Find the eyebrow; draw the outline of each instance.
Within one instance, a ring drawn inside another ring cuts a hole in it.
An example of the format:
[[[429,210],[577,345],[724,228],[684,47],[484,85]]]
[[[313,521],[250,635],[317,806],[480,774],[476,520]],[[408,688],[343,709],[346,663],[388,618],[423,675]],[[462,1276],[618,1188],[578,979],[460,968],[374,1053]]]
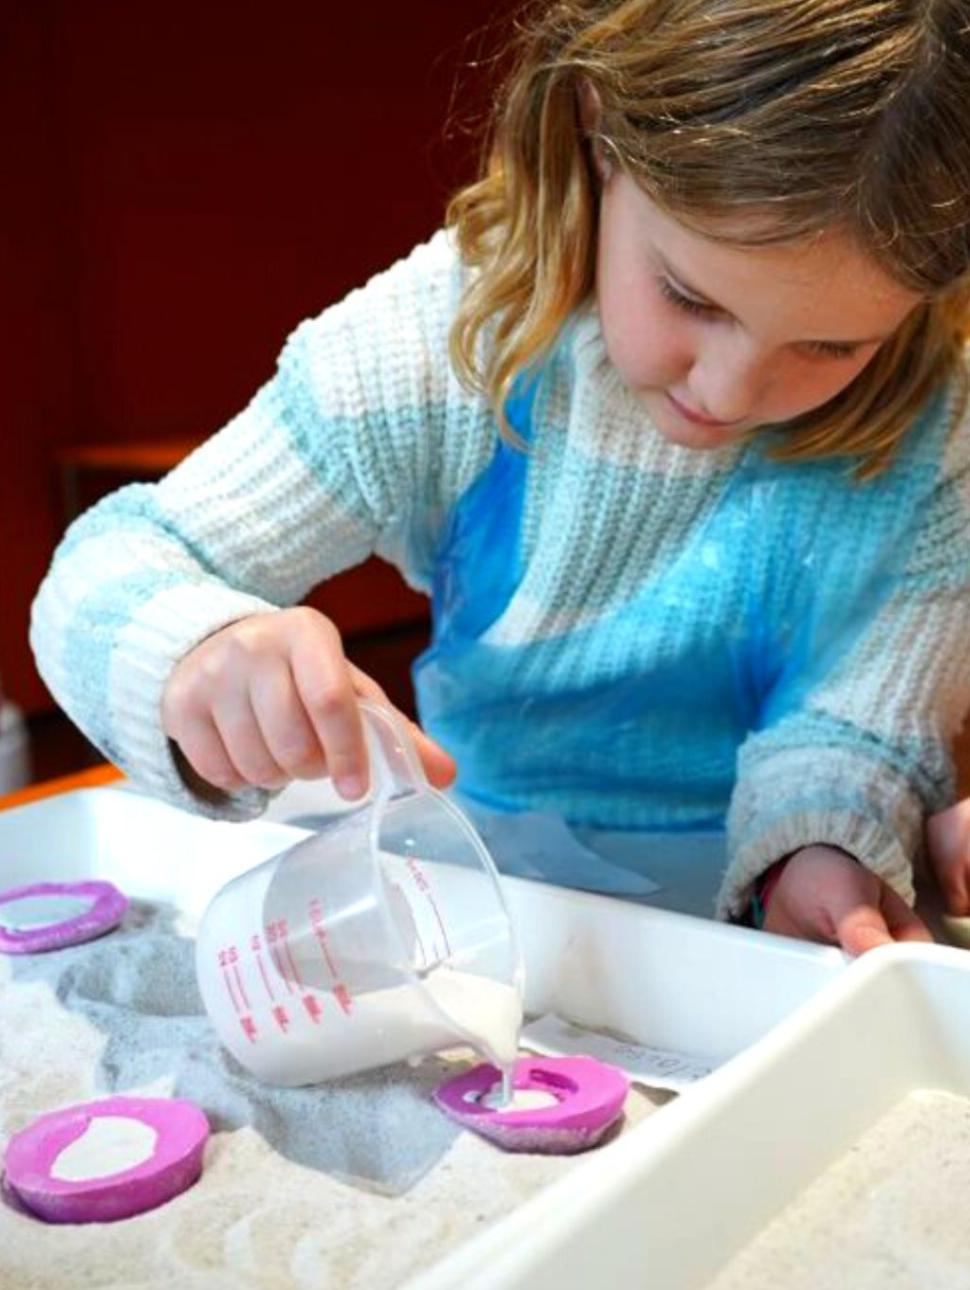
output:
[[[722,312],[729,317],[735,317],[731,312],[713,300],[704,292],[691,285],[675,267],[669,263],[660,251],[655,249],[655,254],[661,266],[674,282],[700,303]],[[868,344],[881,343],[890,338],[888,334],[860,339],[850,339],[828,340],[814,338],[793,343],[800,344],[828,344],[849,347],[860,347]]]

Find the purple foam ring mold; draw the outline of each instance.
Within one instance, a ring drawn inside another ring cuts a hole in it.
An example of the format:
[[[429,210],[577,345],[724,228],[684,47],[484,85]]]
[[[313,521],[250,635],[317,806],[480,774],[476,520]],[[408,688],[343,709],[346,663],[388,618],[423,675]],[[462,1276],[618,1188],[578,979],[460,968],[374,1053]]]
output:
[[[50,1223],[104,1222],[127,1218],[163,1204],[188,1188],[198,1179],[210,1130],[204,1112],[187,1100],[113,1097],[62,1109],[39,1118],[9,1141],[4,1162],[4,1182],[30,1212]],[[148,1129],[148,1154],[132,1166],[112,1169],[109,1148],[103,1149],[108,1161],[95,1168],[94,1176],[76,1177],[77,1169],[59,1168],[60,1159],[101,1119],[109,1130],[119,1120],[137,1121]]]
[[[440,1108],[459,1123],[510,1151],[569,1155],[593,1147],[621,1117],[630,1082],[624,1072],[588,1056],[520,1058],[514,1067],[512,1106],[503,1108],[490,1103],[501,1090],[501,1072],[492,1065],[482,1064],[450,1080],[436,1090],[433,1097]]]
[[[128,899],[111,883],[99,880],[74,882],[47,882],[23,886],[0,893],[0,954],[28,954],[60,949],[94,939],[119,925],[129,905]]]

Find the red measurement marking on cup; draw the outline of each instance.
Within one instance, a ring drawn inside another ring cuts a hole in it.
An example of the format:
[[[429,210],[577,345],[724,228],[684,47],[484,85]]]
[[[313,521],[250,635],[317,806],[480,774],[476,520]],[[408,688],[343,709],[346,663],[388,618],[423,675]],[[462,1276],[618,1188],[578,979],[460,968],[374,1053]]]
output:
[[[419,890],[427,899],[432,909],[442,935],[446,956],[451,957],[451,949],[446,929],[435,899],[432,888],[419,863],[414,857],[407,857],[406,864]]]
[[[240,972],[238,965],[234,965],[233,971],[237,987],[247,1012],[251,1007]]]
[[[346,1015],[350,1015],[353,1008],[353,999],[348,989],[344,983],[338,982],[335,986],[333,991],[336,1001]]]
[[[289,1014],[284,1006],[281,1004],[273,1007],[272,1014],[281,1032],[285,1034],[289,1028],[291,1023]]]
[[[228,948],[228,959],[232,972],[240,997],[247,1012],[251,1010],[251,1005],[247,996],[240,971],[238,949],[233,945]]]
[[[251,948],[254,956],[265,988],[268,996],[271,1001],[275,1001],[275,995],[264,964],[261,952],[261,940],[258,933],[254,933],[251,939]]]
[[[254,1021],[251,1016],[247,1015],[240,1019],[240,1024],[245,1035],[253,1043],[257,1042],[258,1032]]]
[[[319,898],[315,897],[309,901],[309,916],[314,935],[319,945],[329,972],[334,980],[338,980],[338,974],[329,944],[329,937],[325,927],[322,903]]]
[[[236,1001],[236,997],[232,990],[232,980],[236,981],[236,990],[239,994],[246,1011],[250,1011],[250,1005],[239,969],[239,950],[234,946],[228,946],[219,952],[219,964],[222,968],[223,975],[232,1003],[238,1014],[242,1009]]]
[[[322,902],[315,896],[309,903],[308,909],[312,930],[320,948],[329,972],[334,982],[333,993],[338,1004],[345,1014],[349,1015],[353,1007],[352,996],[347,986],[340,980],[335,961],[330,949],[329,938],[325,925]]]
[[[222,982],[227,994],[231,998],[233,1008],[240,1014],[242,1010],[238,999],[237,1001],[235,989],[232,988],[232,979],[230,976],[230,962],[228,958],[227,952],[222,949],[218,952],[219,970],[222,974]]]
[[[311,1020],[315,1024],[320,1024],[320,1020],[323,1010],[320,1002],[314,995],[306,994],[302,998],[302,1002]]]
[[[300,989],[304,989],[304,984],[299,973],[288,939],[288,932],[285,920],[282,920],[282,945],[284,953],[290,969],[290,976]]]
[[[293,993],[293,985],[286,973],[279,948],[277,948],[271,951],[271,952],[278,975],[283,979],[288,993]]]
[[[279,943],[281,936],[281,929],[285,929],[286,925],[285,920],[278,920],[267,924],[265,928],[265,934],[270,956],[277,973],[283,980],[289,994],[293,992],[293,985],[286,972],[283,965]]]

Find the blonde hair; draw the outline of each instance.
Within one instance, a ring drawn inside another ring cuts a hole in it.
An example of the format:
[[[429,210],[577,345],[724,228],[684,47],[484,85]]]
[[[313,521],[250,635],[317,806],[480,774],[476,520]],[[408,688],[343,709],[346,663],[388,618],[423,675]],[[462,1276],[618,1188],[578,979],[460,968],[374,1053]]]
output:
[[[580,122],[578,95],[585,81],[602,105],[597,141],[665,211],[711,235],[712,218],[721,238],[745,245],[798,241],[835,225],[847,231],[894,279],[925,298],[850,385],[828,403],[788,423],[780,458],[795,460],[847,454],[857,458],[861,477],[882,469],[929,396],[950,377],[967,398],[963,351],[970,311],[970,17],[965,0],[561,0],[540,5],[519,31],[515,65],[499,101],[482,177],[453,197],[448,212],[462,258],[473,270],[450,335],[452,361],[464,381],[490,397],[504,435],[514,438],[501,412],[515,378],[549,351],[569,316],[593,291],[598,201],[598,176]],[[730,233],[731,218],[762,214],[757,232]]]

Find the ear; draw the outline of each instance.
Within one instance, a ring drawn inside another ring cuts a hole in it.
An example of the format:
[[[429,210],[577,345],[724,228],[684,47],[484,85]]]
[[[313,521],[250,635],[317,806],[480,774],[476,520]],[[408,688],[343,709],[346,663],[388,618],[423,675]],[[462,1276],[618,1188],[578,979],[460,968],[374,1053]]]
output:
[[[602,184],[609,179],[613,169],[611,160],[605,155],[603,147],[597,137],[602,118],[602,105],[599,93],[594,85],[585,77],[580,77],[577,84],[577,107],[579,122],[584,135],[589,141],[593,165]]]

